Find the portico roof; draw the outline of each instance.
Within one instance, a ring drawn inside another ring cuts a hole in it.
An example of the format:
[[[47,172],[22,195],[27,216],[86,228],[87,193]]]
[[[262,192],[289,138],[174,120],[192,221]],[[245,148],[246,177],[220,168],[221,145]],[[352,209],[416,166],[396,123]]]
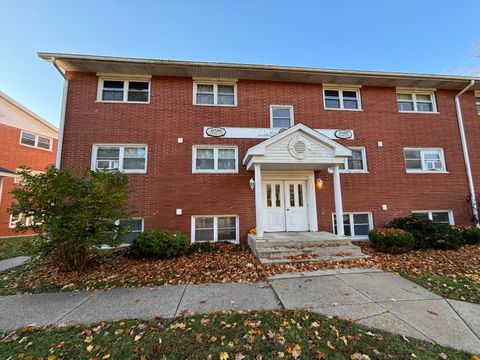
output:
[[[247,168],[247,170],[251,170],[254,164],[261,164],[263,169],[307,169],[311,170],[327,168],[336,165],[343,164],[346,157],[351,156],[351,150],[347,147],[335,141],[315,130],[303,124],[299,123],[256,145],[250,148],[245,155],[243,163]]]
[[[0,177],[15,177],[16,175],[17,174],[13,171],[9,170],[5,168],[0,167]]]

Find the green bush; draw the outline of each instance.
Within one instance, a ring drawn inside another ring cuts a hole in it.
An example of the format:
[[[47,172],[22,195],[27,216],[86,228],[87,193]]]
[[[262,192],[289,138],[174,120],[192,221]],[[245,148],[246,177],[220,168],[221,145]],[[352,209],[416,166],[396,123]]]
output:
[[[131,247],[131,251],[135,256],[150,257],[158,257],[169,258],[182,255],[188,251],[190,243],[188,238],[179,231],[155,230],[151,230],[138,234],[135,238]]]
[[[399,229],[407,231],[411,233],[415,240],[415,248],[418,249],[432,248],[439,249],[456,249],[464,245],[465,243],[463,236],[458,230],[447,224],[437,224],[427,219],[418,218],[413,216],[398,218],[393,220],[386,225],[386,227]]]
[[[460,234],[463,238],[464,242],[467,244],[479,244],[480,242],[480,229],[476,227],[470,226],[466,226],[462,227],[455,227],[455,228]]]
[[[371,230],[368,235],[371,242],[375,247],[379,251],[393,254],[398,253],[402,253],[407,252],[413,250],[415,241],[413,235],[406,231],[400,229],[390,228],[380,228]]]

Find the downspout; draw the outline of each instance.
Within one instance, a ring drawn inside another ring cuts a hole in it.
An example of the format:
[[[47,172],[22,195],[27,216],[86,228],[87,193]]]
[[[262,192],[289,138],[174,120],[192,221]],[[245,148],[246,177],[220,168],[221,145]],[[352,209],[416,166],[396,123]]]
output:
[[[480,229],[480,226],[478,214],[477,203],[472,174],[465,133],[460,103],[460,96],[471,88],[475,84],[475,80],[471,80],[469,84],[455,96],[455,105],[457,116],[458,125],[460,133],[460,137],[462,146],[464,161],[466,169],[467,178],[470,195],[471,199],[472,213],[476,223],[476,227]]]
[[[57,149],[55,167],[60,170],[61,162],[62,150],[63,144],[64,128],[66,113],[66,107],[68,91],[68,80],[65,75],[65,73],[61,70],[56,61],[55,56],[51,60],[52,63],[57,70],[64,79],[63,92],[62,99],[60,124],[58,141],[57,144]]]

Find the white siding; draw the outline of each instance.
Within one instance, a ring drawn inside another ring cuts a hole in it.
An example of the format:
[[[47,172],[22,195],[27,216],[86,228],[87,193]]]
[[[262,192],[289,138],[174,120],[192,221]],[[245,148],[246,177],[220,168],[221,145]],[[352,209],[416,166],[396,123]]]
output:
[[[299,136],[298,133],[294,133],[281,140],[272,144],[267,147],[267,152],[264,158],[265,162],[271,161],[276,162],[280,161],[288,163],[289,162],[305,162],[309,163],[332,157],[333,153],[332,149],[319,142],[308,135],[303,134]],[[309,154],[305,158],[300,160],[292,156],[289,151],[289,144],[292,139],[297,137],[304,141],[310,149]]]

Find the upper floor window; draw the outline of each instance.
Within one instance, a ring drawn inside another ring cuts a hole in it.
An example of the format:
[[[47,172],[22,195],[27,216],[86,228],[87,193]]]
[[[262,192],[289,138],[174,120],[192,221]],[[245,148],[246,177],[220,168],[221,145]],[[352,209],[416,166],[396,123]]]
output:
[[[192,171],[195,173],[234,173],[238,172],[238,151],[237,147],[229,146],[212,146],[207,145],[203,146],[193,146],[193,158]]]
[[[404,148],[404,156],[405,164],[407,172],[445,172],[446,170],[445,161],[444,156],[443,149],[439,148],[435,149],[427,148]]]
[[[434,93],[433,91],[419,91],[411,92],[402,90],[398,91],[397,89],[397,104],[399,112],[437,112]]]
[[[477,109],[478,114],[480,114],[480,92],[475,92],[476,107]]]
[[[324,86],[324,105],[325,109],[352,110],[361,110],[360,89],[356,88],[344,88],[332,87]]]
[[[99,78],[99,86],[97,98],[97,101],[106,102],[120,102],[143,103],[148,103],[150,96],[150,81],[131,80],[103,79]]]
[[[147,159],[147,145],[112,145],[108,144],[106,145],[93,145],[92,166],[92,170],[107,171],[118,171],[126,173],[136,173],[141,174],[146,173]]]
[[[21,131],[20,142],[20,144],[27,146],[35,147],[41,149],[47,150],[51,150],[52,148],[52,144],[53,142],[51,138],[46,137],[32,133],[24,131]]]
[[[350,147],[352,152],[352,156],[346,158],[344,165],[340,165],[339,167],[342,171],[347,172],[367,172],[366,151],[364,147]]]
[[[272,128],[288,128],[294,125],[293,111],[293,106],[287,105],[270,105],[270,120]]]
[[[412,216],[424,219],[427,219],[435,223],[440,224],[454,225],[453,212],[450,210],[435,210],[431,211],[412,211]]]
[[[230,106],[236,106],[236,83],[226,83],[222,82],[218,83],[206,82],[194,82],[194,105],[207,105]]]

